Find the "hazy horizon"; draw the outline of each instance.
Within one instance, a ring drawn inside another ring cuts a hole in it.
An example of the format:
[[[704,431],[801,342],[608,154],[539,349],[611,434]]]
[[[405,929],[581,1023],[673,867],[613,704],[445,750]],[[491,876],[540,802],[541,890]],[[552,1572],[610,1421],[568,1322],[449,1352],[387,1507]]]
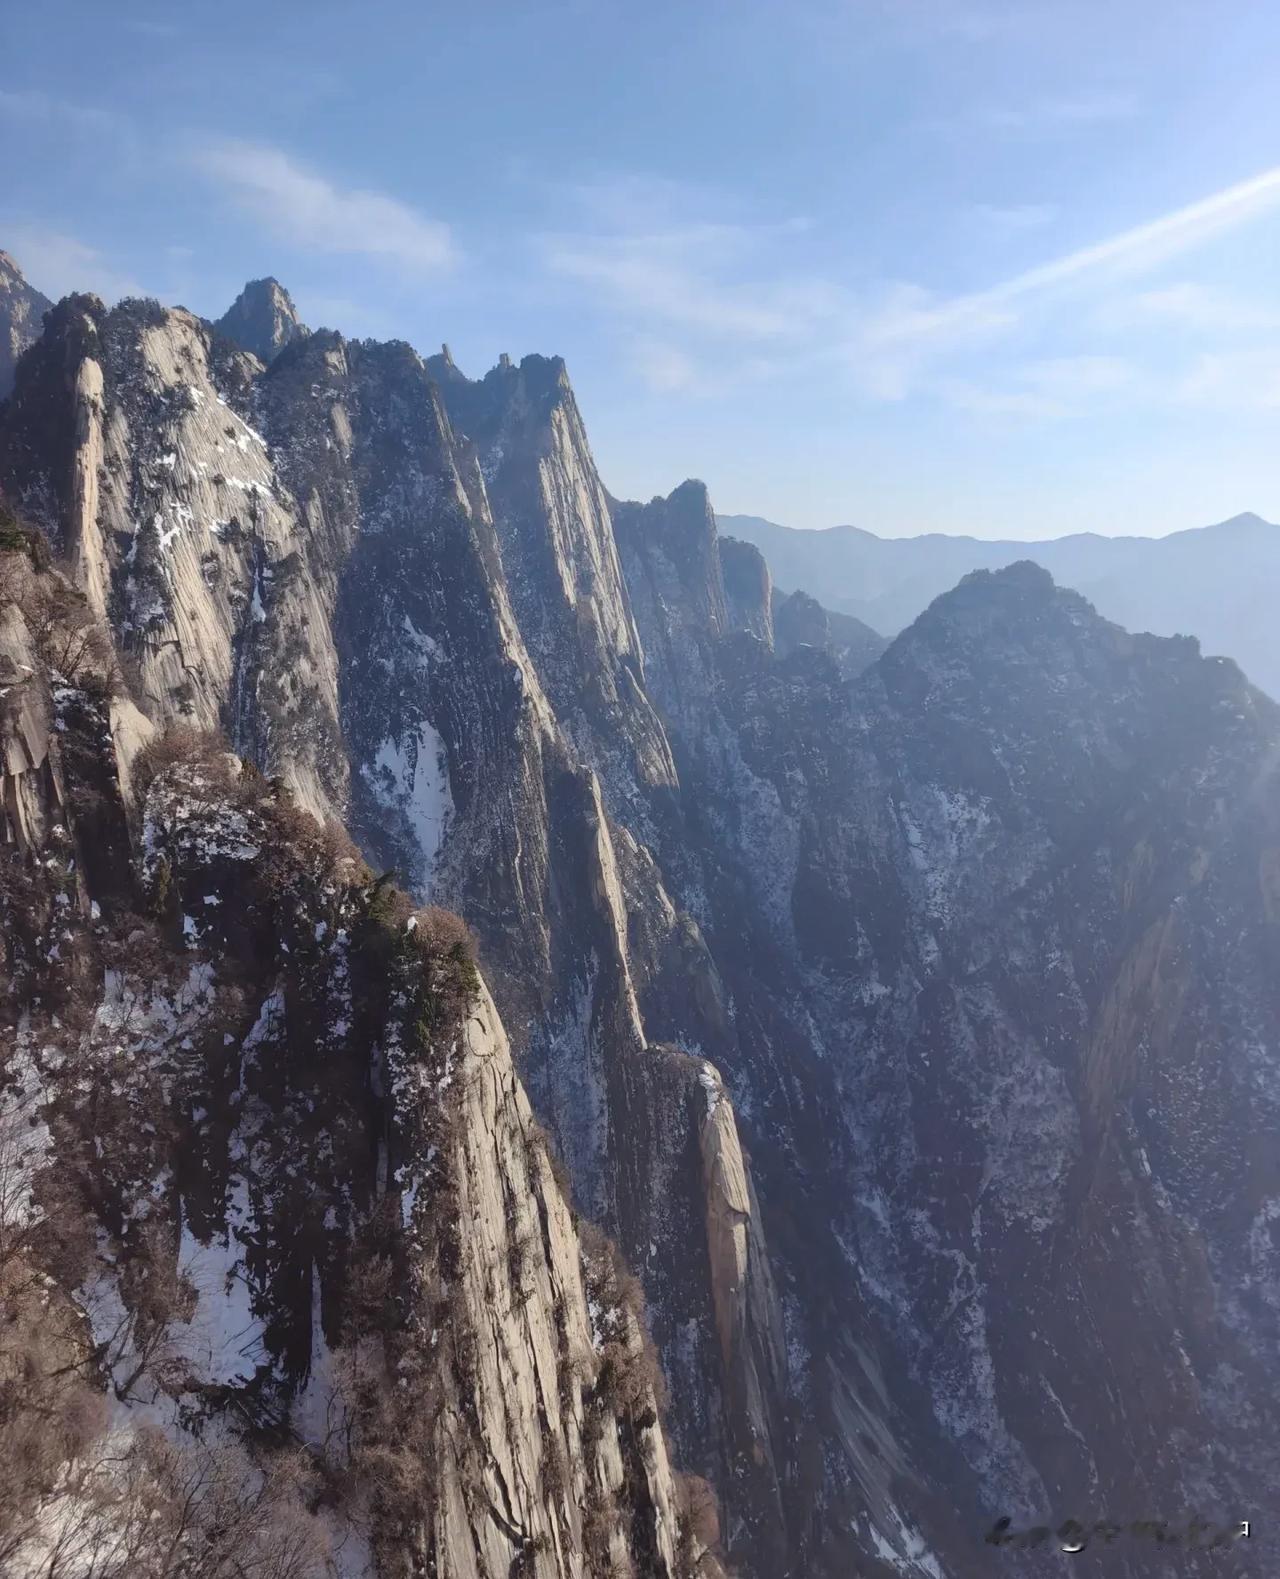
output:
[[[928,536],[971,537],[980,541],[1046,542],[1074,536],[1097,536],[1159,539],[1185,532],[1205,531],[1228,525],[1243,519],[1253,519],[1265,526],[1276,525],[1254,510],[1241,510],[1198,526],[1172,528],[1166,531],[1103,533],[1080,531],[1057,532],[1036,537],[1028,533],[985,534],[925,526],[917,530],[907,529],[891,532],[858,522],[842,521],[810,526],[800,526],[790,522],[775,520],[752,511],[727,511],[716,509],[717,524],[742,520],[762,521],[772,526],[790,530],[817,532],[848,530],[860,531],[884,540],[892,540]]]

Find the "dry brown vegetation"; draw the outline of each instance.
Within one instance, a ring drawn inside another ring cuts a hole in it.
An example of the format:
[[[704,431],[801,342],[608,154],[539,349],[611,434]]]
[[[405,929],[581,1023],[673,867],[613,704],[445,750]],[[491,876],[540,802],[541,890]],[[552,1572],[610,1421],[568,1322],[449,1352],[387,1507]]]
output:
[[[38,532],[20,525],[10,513],[10,525],[3,524],[4,508],[0,504],[0,609],[7,604],[17,605],[36,650],[52,677],[71,685],[88,685],[106,695],[121,687],[122,679],[110,631],[96,618],[84,594],[52,566],[46,545]]]
[[[285,785],[236,760],[219,736],[178,725],[153,739],[134,764],[133,781],[149,822],[148,882],[118,896],[110,921],[79,932],[82,966],[47,965],[34,990],[59,1051],[71,1102],[15,1096],[0,1127],[0,1435],[16,1445],[14,1473],[0,1476],[0,1573],[31,1579],[178,1579],[308,1579],[324,1571],[330,1511],[368,1538],[386,1576],[408,1575],[431,1542],[430,1488],[437,1481],[444,1428],[475,1518],[490,1517],[474,1394],[478,1335],[459,1301],[458,1136],[464,1089],[452,1076],[461,1026],[480,988],[473,938],[459,918],[435,907],[416,909],[392,882],[370,872],[343,830],[300,811]],[[354,1202],[351,1235],[324,1277],[339,1323],[318,1439],[289,1446],[288,1413],[252,1419],[252,1449],[136,1425],[135,1405],[204,1397],[173,1334],[191,1319],[196,1296],[179,1263],[177,1215],[159,1198],[153,1218],[134,1214],[136,1181],[158,1178],[192,1139],[183,1122],[197,1099],[209,1108],[210,1068],[283,970],[303,1025],[284,1034],[270,1061],[283,1090],[314,1094],[341,1078],[346,1121],[386,1145],[390,1172],[410,1164],[418,1188],[408,1230],[396,1191]],[[609,1240],[582,1224],[586,1282],[612,1321],[600,1354],[571,1388],[585,1382],[588,1444],[617,1419],[632,1438],[653,1424],[666,1389],[645,1325],[641,1287]],[[58,583],[39,591],[26,561],[3,583],[8,555],[0,554],[0,588],[17,587],[43,662],[83,690],[120,683],[82,601]],[[233,901],[212,911],[220,997],[206,1009],[202,1039],[138,1058],[150,1012],[192,964],[181,921],[207,889]],[[319,1066],[299,939],[314,939],[319,892],[348,917],[352,1030],[347,1049]],[[33,870],[14,860],[3,877],[18,908],[70,914],[82,878],[69,861]],[[625,1515],[588,1470],[584,1541],[595,1577],[615,1572],[609,1546]],[[231,813],[246,820],[257,855],[234,863],[192,854],[182,839]],[[567,1515],[574,1475],[561,1437],[547,1434],[542,1462],[543,1496]],[[114,1316],[87,1321],[81,1295],[90,1267],[110,1261]],[[715,1517],[702,1493],[689,1492],[681,1517],[690,1553],[701,1552]],[[506,1271],[516,1296],[532,1288],[536,1241],[513,1232]],[[54,1132],[60,1167],[30,1173],[32,1151],[23,1136],[46,1121]],[[531,1157],[545,1155],[567,1199],[568,1179],[537,1125],[526,1134]],[[115,978],[110,1029],[95,1026],[105,971]],[[528,1538],[511,1571],[531,1571],[539,1544]],[[371,1049],[386,1062],[370,1079]]]
[[[31,1579],[180,1579],[318,1579],[325,1570],[327,1533],[309,1508],[314,1500],[305,1461],[296,1455],[251,1456],[239,1445],[212,1446],[135,1422],[127,1412],[113,1412],[112,1399],[163,1398],[182,1388],[182,1361],[170,1338],[173,1322],[188,1313],[191,1294],[159,1232],[144,1232],[122,1275],[125,1300],[114,1329],[95,1340],[80,1301],[69,1292],[85,1276],[86,1253],[67,1260],[67,1246],[84,1240],[89,1226],[71,1196],[50,1190],[41,1152],[32,1142],[37,1117],[32,1101],[9,1088],[0,1102],[0,1432],[6,1455],[0,1479],[0,1573]]]

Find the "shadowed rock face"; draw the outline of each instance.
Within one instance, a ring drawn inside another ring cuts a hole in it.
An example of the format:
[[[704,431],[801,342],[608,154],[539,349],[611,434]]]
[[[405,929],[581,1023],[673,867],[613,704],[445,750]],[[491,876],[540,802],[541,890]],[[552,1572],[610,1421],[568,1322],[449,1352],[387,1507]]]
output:
[[[741,639],[721,644],[717,688],[693,734],[673,738],[682,783],[712,825],[740,827],[737,884],[699,920],[748,1041],[714,1055],[731,1074],[775,1263],[804,1311],[829,1313],[792,1329],[809,1350],[799,1384],[828,1444],[828,1497],[908,1557],[914,1527],[950,1572],[983,1571],[963,1532],[997,1504],[1026,1508],[1024,1523],[1142,1505],[1228,1514],[1263,1493],[1280,1440],[1263,1381],[1278,1311],[1262,1291],[1272,1260],[1273,1163],[1257,1166],[1274,1126],[1278,1015],[1274,902],[1280,748],[1277,710],[1227,662],[1202,659],[1194,642],[1128,636],[1030,564],[969,578],[937,603],[852,686],[812,647],[781,662]],[[786,909],[744,947],[744,916],[769,906],[758,868],[782,877]],[[1102,1558],[1115,1572],[1156,1573],[1169,1556],[1135,1547]],[[817,1057],[807,1065],[765,1016],[782,1003]],[[818,1541],[805,1572],[838,1572],[835,1548]]]
[[[797,598],[774,598],[759,555],[719,539],[705,487],[694,481],[644,505],[613,501],[601,486],[562,362],[531,356],[472,382],[450,360],[320,332],[292,340],[266,368],[189,315],[78,297],[60,305],[0,421],[0,486],[50,532],[137,666],[145,715],[213,724],[316,811],[346,818],[370,858],[468,917],[533,1101],[566,1158],[580,1205],[615,1231],[642,1281],[673,1400],[669,1429],[679,1460],[718,1483],[730,1553],[747,1576],[985,1575],[990,1522],[1227,1515],[1258,1506],[1276,1479],[1280,1432],[1264,1377],[1276,1341],[1274,1099],[1279,1058],[1276,713],[1229,665],[1202,658],[1194,642],[1129,636],[1029,564],[964,580],[878,656],[874,633]],[[1118,1543],[1096,1559],[1115,1578],[1178,1571],[1179,1554]],[[998,1560],[1021,1579],[1044,1558],[1007,1549]],[[1260,1539],[1231,1559],[1270,1573]]]
[[[817,600],[802,591],[784,595],[774,591],[772,601],[775,651],[783,658],[800,646],[811,646],[831,653],[848,679],[852,679],[875,661],[890,643],[857,618],[826,609]]]
[[[5,399],[12,390],[17,362],[23,351],[37,339],[41,333],[43,313],[52,305],[50,301],[26,282],[16,263],[7,253],[0,251],[0,400]]]
[[[733,628],[745,631],[772,647],[774,640],[772,609],[772,589],[768,567],[759,551],[752,545],[721,536],[717,542],[728,615]]]
[[[300,321],[289,293],[273,278],[268,278],[249,282],[231,307],[214,325],[217,330],[241,348],[253,354],[265,365],[269,365],[284,347],[309,332]]]

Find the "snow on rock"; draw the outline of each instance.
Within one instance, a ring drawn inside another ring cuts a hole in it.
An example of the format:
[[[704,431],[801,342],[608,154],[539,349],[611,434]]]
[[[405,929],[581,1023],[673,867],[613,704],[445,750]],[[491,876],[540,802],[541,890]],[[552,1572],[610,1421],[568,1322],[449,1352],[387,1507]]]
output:
[[[245,1262],[245,1242],[254,1232],[246,1186],[241,1181],[235,1185],[227,1202],[225,1228],[207,1243],[201,1243],[184,1221],[179,1256],[179,1270],[195,1289],[196,1302],[192,1317],[176,1335],[196,1379],[213,1384],[240,1384],[252,1378],[269,1359],[264,1342],[264,1322],[255,1309],[255,1294]]]
[[[422,889],[429,889],[429,877],[454,814],[445,749],[439,733],[424,719],[416,732],[403,740],[387,739],[380,745],[369,774],[379,797],[387,807],[400,813],[406,820],[428,878]]]

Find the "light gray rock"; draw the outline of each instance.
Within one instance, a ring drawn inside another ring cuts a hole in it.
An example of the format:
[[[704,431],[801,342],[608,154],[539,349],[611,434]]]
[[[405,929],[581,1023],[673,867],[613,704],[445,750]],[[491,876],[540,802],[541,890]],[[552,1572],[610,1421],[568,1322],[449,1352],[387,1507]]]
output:
[[[45,296],[26,282],[16,262],[8,253],[0,251],[0,400],[4,400],[12,390],[17,362],[24,350],[38,339],[41,333],[43,313],[53,305]]]

